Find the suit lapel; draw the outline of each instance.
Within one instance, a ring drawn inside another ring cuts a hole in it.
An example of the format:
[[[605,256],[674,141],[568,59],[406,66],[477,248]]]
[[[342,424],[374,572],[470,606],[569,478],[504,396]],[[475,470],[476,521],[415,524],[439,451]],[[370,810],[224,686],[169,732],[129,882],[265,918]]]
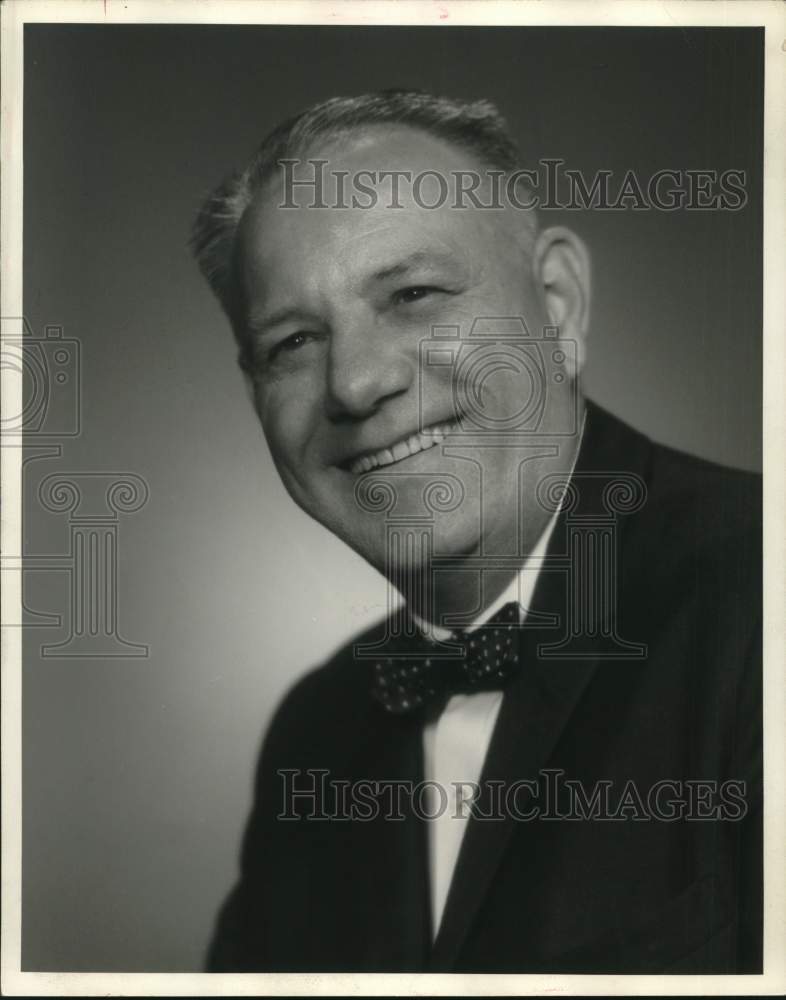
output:
[[[499,794],[521,780],[537,780],[539,771],[547,765],[552,752],[569,718],[596,668],[596,660],[588,659],[569,663],[537,660],[537,645],[550,635],[540,629],[520,633],[522,671],[506,692],[480,779],[481,793],[475,815],[468,823],[448,897],[441,925],[430,960],[430,971],[451,969],[495,875],[517,821],[499,800]],[[526,810],[528,794],[525,787],[516,798],[516,809]],[[554,582],[542,574],[543,591],[553,591]],[[496,815],[502,818],[492,819],[476,818]]]
[[[559,633],[540,624],[527,628],[526,623],[519,636],[522,670],[507,689],[481,775],[481,792],[475,815],[468,822],[440,927],[429,962],[429,972],[452,969],[497,871],[517,820],[493,801],[495,787],[504,790],[520,780],[536,781],[551,755],[599,664],[598,647],[605,629],[599,628],[583,648],[580,660],[539,655],[538,649],[553,645]],[[603,474],[619,474],[621,469],[646,479],[649,448],[645,438],[629,430],[588,401],[586,433],[574,475],[585,477],[584,511],[600,510],[605,496]],[[564,572],[545,569],[540,574],[530,610],[547,617],[557,614],[563,627],[566,620],[567,587]],[[559,516],[549,547],[549,556],[563,555],[566,543],[566,513]],[[527,810],[526,789],[516,797],[516,809]],[[477,818],[501,813],[502,819]],[[545,620],[536,614],[529,619],[539,623]],[[620,542],[625,520],[620,525]]]

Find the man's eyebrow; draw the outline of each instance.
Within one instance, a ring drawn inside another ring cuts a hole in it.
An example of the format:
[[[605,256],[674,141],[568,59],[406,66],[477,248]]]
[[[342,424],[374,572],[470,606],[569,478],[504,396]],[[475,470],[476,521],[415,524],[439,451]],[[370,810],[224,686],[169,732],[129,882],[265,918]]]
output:
[[[451,253],[435,251],[415,251],[395,263],[379,268],[363,280],[363,284],[369,284],[403,276],[418,267],[433,268],[448,265],[457,266],[457,260]],[[263,312],[249,316],[247,325],[249,330],[260,337],[276,326],[289,321],[312,322],[314,318],[308,312],[293,306],[284,306],[267,313]]]
[[[285,306],[270,312],[249,315],[247,324],[248,329],[255,334],[262,335],[274,327],[291,320],[300,321],[308,321],[308,314],[295,307]]]
[[[396,263],[383,267],[375,271],[367,279],[372,282],[386,280],[404,275],[415,268],[429,265],[437,267],[447,264],[455,265],[456,261],[453,254],[428,251],[416,251]]]

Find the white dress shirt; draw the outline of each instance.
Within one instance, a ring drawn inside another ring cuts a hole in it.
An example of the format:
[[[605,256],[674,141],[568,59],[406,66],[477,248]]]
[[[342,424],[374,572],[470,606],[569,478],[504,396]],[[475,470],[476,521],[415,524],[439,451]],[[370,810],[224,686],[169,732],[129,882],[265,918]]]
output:
[[[424,777],[430,791],[427,815],[435,817],[429,820],[429,870],[433,937],[437,935],[470,811],[471,799],[469,783],[478,783],[503,698],[503,690],[451,696],[439,717],[427,724],[423,733]],[[519,571],[504,591],[465,631],[470,632],[484,624],[508,603],[518,602],[522,624],[533,595],[541,566],[559,514],[559,508],[554,513],[535,546]],[[446,639],[450,630],[429,625],[412,615],[418,625],[436,639]],[[583,420],[573,464],[569,475],[572,476],[584,432]]]
[[[478,783],[503,696],[501,689],[452,696],[437,719],[427,724],[423,731],[424,776],[430,791],[427,815],[436,817],[429,820],[429,865],[433,935],[437,934],[470,811],[470,782]],[[522,623],[534,592],[542,558],[545,554],[557,517],[556,511],[532,552],[509,585],[466,631],[471,631],[483,625],[508,603],[519,602]],[[431,629],[436,638],[446,638],[450,632],[436,629]]]

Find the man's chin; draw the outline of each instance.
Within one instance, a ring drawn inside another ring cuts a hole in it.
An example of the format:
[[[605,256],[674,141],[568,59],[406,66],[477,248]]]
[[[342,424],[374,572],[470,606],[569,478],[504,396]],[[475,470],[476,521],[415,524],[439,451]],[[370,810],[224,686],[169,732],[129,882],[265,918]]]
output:
[[[321,503],[311,502],[307,508],[311,515],[381,573],[395,576],[428,568],[433,557],[448,557],[457,559],[477,552],[479,547],[479,510],[477,502],[461,484],[456,488],[435,476],[434,481],[406,476],[385,478],[370,476],[355,479],[351,495],[344,494],[339,502],[323,494]]]
[[[403,520],[395,523],[390,522],[383,526],[382,538],[376,531],[372,540],[368,535],[362,538],[344,536],[344,541],[377,570],[395,581],[402,582],[409,578],[414,586],[418,587],[417,574],[446,570],[448,565],[434,566],[433,559],[461,562],[463,558],[475,554],[478,550],[477,532],[459,532],[444,529],[438,524],[411,522]]]

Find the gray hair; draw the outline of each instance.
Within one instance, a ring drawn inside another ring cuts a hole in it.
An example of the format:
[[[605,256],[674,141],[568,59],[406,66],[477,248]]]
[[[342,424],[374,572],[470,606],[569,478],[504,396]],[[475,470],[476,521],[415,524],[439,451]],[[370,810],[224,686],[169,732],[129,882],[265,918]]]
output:
[[[518,148],[508,133],[507,124],[495,106],[487,100],[462,101],[413,90],[392,89],[353,97],[335,97],[315,105],[276,127],[262,142],[247,168],[230,176],[209,195],[198,214],[191,234],[191,248],[200,268],[233,325],[237,338],[242,340],[235,261],[237,250],[237,232],[243,216],[257,191],[271,178],[281,160],[303,156],[316,138],[332,138],[368,126],[383,124],[411,126],[469,151],[487,166],[508,173],[516,169],[519,163]]]

